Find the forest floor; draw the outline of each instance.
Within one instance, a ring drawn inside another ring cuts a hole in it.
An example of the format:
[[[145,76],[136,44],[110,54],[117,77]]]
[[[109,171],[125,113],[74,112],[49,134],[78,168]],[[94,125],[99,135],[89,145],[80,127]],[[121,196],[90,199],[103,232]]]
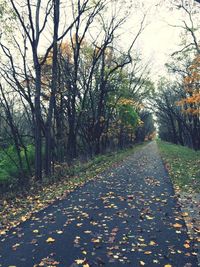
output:
[[[193,240],[188,235],[182,212],[177,201],[171,181],[159,155],[157,146],[155,142],[151,142],[130,156],[119,164],[106,170],[92,181],[77,189],[62,200],[58,200],[48,207],[34,215],[29,219],[1,236],[0,257],[0,266],[5,267],[13,266],[22,267],[57,266],[61,267],[90,266],[130,266],[135,267],[140,266],[187,267],[198,266]]]

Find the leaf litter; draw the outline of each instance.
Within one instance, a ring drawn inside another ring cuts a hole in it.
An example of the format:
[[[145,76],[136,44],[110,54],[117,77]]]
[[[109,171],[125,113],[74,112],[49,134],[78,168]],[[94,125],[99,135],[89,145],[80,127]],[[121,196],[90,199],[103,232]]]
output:
[[[114,169],[108,171],[103,174],[103,179],[99,179],[86,185],[86,186],[70,195],[67,200],[56,203],[51,208],[44,211],[43,216],[36,215],[32,217],[28,226],[30,230],[25,233],[22,227],[15,228],[12,235],[17,237],[14,244],[17,250],[23,249],[28,243],[33,253],[45,242],[49,252],[53,245],[55,255],[44,256],[42,259],[37,259],[37,254],[35,254],[35,267],[44,266],[102,266],[108,263],[118,264],[140,266],[177,266],[177,262],[181,262],[182,266],[196,262],[195,252],[192,248],[191,240],[187,236],[187,230],[183,222],[181,214],[169,182],[165,176],[161,162],[153,145],[149,145],[146,150],[142,150],[134,155]],[[62,247],[66,251],[61,261],[60,250]],[[24,238],[30,242],[25,244],[18,242],[19,240],[23,241]],[[67,257],[67,249],[71,251],[71,258]],[[1,241],[3,246],[5,241],[4,236]],[[148,179],[153,176],[153,182]],[[151,153],[151,157],[147,156]]]

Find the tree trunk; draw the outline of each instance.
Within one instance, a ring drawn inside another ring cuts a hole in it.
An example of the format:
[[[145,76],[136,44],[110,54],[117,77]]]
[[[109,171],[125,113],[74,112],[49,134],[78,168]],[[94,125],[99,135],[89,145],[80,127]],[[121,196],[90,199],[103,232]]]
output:
[[[56,102],[57,81],[58,77],[57,63],[58,49],[57,44],[58,36],[59,16],[59,12],[60,0],[54,0],[54,26],[53,47],[53,55],[52,74],[51,95],[50,97],[48,113],[46,125],[45,144],[45,173],[47,176],[51,175],[51,170],[52,156],[54,148],[54,146],[52,143],[52,137],[51,132],[52,134],[52,129],[53,111],[55,110]]]
[[[41,125],[41,106],[40,102],[41,90],[41,68],[39,64],[39,62],[35,62],[35,70],[36,78],[35,85],[36,89],[35,94],[35,121],[34,125],[35,131],[35,177],[37,180],[41,180],[42,178],[42,144]]]
[[[75,123],[75,118],[74,114],[68,118],[69,126],[69,131],[67,147],[68,161],[70,164],[71,162],[74,158],[76,158],[77,154],[76,148],[77,144],[76,146],[76,140]]]

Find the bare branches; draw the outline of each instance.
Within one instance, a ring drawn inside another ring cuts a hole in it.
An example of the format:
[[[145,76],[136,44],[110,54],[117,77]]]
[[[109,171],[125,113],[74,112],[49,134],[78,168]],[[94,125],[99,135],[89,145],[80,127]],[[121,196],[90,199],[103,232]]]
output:
[[[11,3],[16,15],[17,15],[18,20],[20,21],[21,25],[24,30],[24,31],[26,34],[31,44],[33,44],[33,40],[30,35],[29,32],[29,30],[26,26],[24,22],[23,18],[20,13],[17,7],[14,2],[14,0],[10,0]]]
[[[53,6],[51,2],[53,1],[51,0],[49,0],[46,7],[45,16],[42,27],[41,28],[38,35],[40,35],[42,33],[46,26],[48,19],[48,18],[51,13]]]
[[[193,40],[197,53],[200,53],[200,48],[198,43],[197,38],[194,32],[193,21],[192,23],[192,27],[193,28],[189,27],[188,26],[184,20],[183,22],[185,26],[185,28],[189,33],[190,31],[191,37],[192,35]]]
[[[190,47],[195,46],[193,45],[195,44],[191,43],[187,45],[182,48],[181,50],[173,52],[171,55],[172,57],[177,54],[187,51]]]
[[[191,42],[183,47],[180,51],[176,51],[175,53],[172,54],[177,54],[183,52],[188,48],[193,46],[198,54],[200,53],[200,47],[196,32],[198,30],[199,26],[200,25],[196,25],[195,27],[195,15],[197,11],[198,7],[197,7],[194,5],[189,3],[188,5],[185,4],[183,0],[181,0],[181,3],[175,4],[176,8],[183,10],[186,15],[186,19],[182,20],[183,25],[170,25],[170,26],[183,29],[184,31],[189,33],[192,38],[192,41],[194,42]]]

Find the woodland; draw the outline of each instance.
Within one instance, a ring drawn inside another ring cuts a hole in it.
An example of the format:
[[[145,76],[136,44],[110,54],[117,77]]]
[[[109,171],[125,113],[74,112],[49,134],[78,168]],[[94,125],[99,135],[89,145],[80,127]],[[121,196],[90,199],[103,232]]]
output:
[[[57,0],[39,0],[35,1],[13,0],[8,1],[0,0],[0,7],[0,188],[1,193],[18,190],[24,187],[30,187],[45,180],[50,181],[63,175],[63,171],[77,162],[85,162],[97,156],[130,147],[134,147],[138,143],[151,140],[158,136],[163,140],[198,150],[200,149],[200,67],[199,19],[200,5],[197,1],[169,1],[168,7],[178,11],[184,16],[181,25],[172,25],[172,27],[180,27],[182,32],[180,39],[179,50],[174,51],[166,65],[169,74],[164,77],[157,76],[156,82],[151,75],[151,64],[143,60],[141,52],[136,43],[147,26],[147,11],[141,12],[141,5],[138,1],[82,0],[61,1]],[[130,19],[135,19],[132,10],[141,14],[136,30],[122,46],[121,41],[126,23]]]

